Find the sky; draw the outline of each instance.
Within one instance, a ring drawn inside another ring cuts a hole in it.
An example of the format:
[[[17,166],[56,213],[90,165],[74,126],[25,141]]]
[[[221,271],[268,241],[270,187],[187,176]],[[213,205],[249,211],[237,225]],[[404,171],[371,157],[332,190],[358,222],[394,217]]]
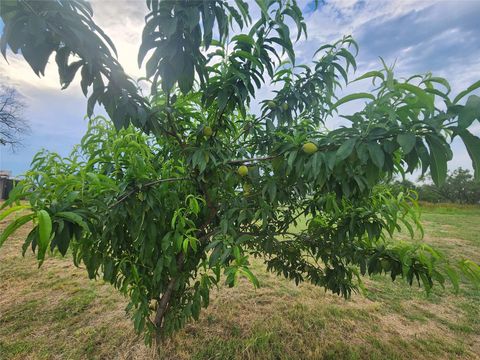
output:
[[[389,64],[395,63],[395,74],[406,77],[412,74],[431,72],[438,76],[446,77],[451,83],[454,94],[480,79],[480,1],[476,0],[323,0],[315,11],[311,0],[297,0],[304,12],[308,30],[308,39],[303,39],[296,44],[296,51],[300,61],[308,62],[317,48],[323,44],[335,41],[345,35],[353,35],[360,47],[357,74],[381,67],[379,56]],[[86,99],[81,92],[78,79],[66,90],[60,90],[57,72],[52,58],[43,78],[38,78],[20,56],[8,53],[8,62],[0,57],[0,84],[12,86],[18,90],[28,106],[23,116],[30,122],[31,131],[24,139],[24,146],[14,151],[0,146],[0,169],[12,171],[14,175],[20,175],[27,170],[34,153],[43,148],[67,155],[74,144],[78,143],[86,129]],[[95,20],[113,40],[119,53],[119,60],[128,74],[135,78],[144,76],[143,69],[138,69],[136,57],[147,9],[144,0],[92,0]],[[449,164],[449,170],[460,166],[471,169],[471,163],[463,145],[455,141],[453,145],[454,157]],[[270,88],[266,87],[261,93],[267,94]],[[102,110],[97,107],[96,114],[103,114]],[[474,132],[478,135],[480,129],[478,125]]]

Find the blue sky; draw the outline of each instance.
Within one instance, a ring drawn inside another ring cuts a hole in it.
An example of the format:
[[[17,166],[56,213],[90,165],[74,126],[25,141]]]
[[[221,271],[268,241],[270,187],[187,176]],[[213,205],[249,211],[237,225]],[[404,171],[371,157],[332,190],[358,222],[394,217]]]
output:
[[[297,53],[304,62],[310,60],[314,50],[324,43],[334,41],[347,34],[352,34],[360,46],[358,74],[380,66],[380,55],[389,63],[396,62],[396,72],[402,76],[431,71],[437,75],[447,77],[453,86],[453,91],[457,92],[480,79],[480,1],[472,0],[443,1],[373,0],[325,0],[314,12],[310,0],[298,0],[301,7],[306,10],[306,19],[310,37],[297,43]],[[27,170],[32,157],[39,149],[44,148],[66,155],[75,143],[79,141],[86,128],[86,101],[79,88],[78,81],[66,90],[61,91],[55,66],[47,66],[46,77],[38,79],[22,59],[10,53],[8,65],[2,57],[0,63],[0,83],[13,86],[23,95],[28,106],[25,116],[31,123],[32,133],[25,138],[25,145],[14,153],[5,148],[0,148],[0,169],[10,169],[16,176]],[[130,75],[140,77],[144,72],[136,66],[136,54],[143,26],[143,18],[146,13],[145,0],[126,1],[93,0],[95,19],[113,39],[118,48],[120,61]],[[449,165],[450,170],[459,166],[472,168],[465,150],[461,144],[454,143],[455,156]],[[116,8],[115,13],[122,16],[111,16],[111,6]],[[268,88],[261,93],[268,93]]]

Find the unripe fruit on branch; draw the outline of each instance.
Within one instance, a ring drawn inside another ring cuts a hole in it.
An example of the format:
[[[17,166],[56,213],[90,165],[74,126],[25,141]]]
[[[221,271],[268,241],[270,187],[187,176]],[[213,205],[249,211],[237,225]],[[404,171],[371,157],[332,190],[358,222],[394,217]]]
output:
[[[268,108],[273,109],[277,106],[276,102],[272,100],[268,101],[267,104]]]
[[[203,129],[203,135],[206,137],[210,137],[213,133],[213,131],[211,127],[209,126],[205,126]]]
[[[282,105],[282,109],[285,111],[288,110],[289,107],[287,103],[283,103]]]
[[[314,143],[308,142],[309,143],[305,143],[302,147],[302,150],[307,154],[311,154],[315,153],[318,149],[318,148]]]
[[[248,173],[248,167],[244,165],[242,165],[238,167],[237,172],[240,176],[245,177]]]

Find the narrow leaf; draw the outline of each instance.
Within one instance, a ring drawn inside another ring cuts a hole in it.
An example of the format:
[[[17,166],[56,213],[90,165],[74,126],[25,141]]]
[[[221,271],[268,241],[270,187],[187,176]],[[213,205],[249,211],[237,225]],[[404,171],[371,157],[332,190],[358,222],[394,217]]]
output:
[[[463,129],[458,132],[459,136],[461,137],[464,143],[468,153],[471,159],[474,170],[476,180],[480,180],[480,139],[472,134],[467,130]]]
[[[456,103],[464,97],[473,91],[479,88],[480,88],[480,80],[473,84],[465,90],[461,92],[454,98],[453,102],[454,104]]]
[[[17,205],[19,206],[14,206],[0,213],[0,221],[4,219],[14,212],[20,211],[25,209],[29,209],[32,208],[28,205]]]
[[[416,138],[414,134],[410,133],[407,133],[403,134],[399,134],[397,137],[397,141],[400,146],[401,146],[404,153],[407,154],[411,152],[415,146],[416,142]]]
[[[20,227],[30,221],[34,218],[35,214],[31,214],[25,215],[15,220],[7,226],[0,236],[0,247],[1,247],[7,238],[12,234]]]
[[[370,142],[369,144],[368,142],[368,150],[373,163],[380,169],[382,169],[385,162],[385,154],[381,147],[378,143],[374,142]]]
[[[354,147],[356,143],[356,139],[352,138],[345,141],[339,148],[336,153],[336,157],[337,161],[341,161],[346,159],[353,151]]]
[[[437,186],[442,185],[445,181],[447,174],[447,156],[445,152],[445,149],[441,141],[435,136],[431,135],[427,135],[426,140],[429,146],[430,152],[430,167],[432,179]]]
[[[345,96],[341,99],[332,106],[331,110],[335,110],[336,109],[341,105],[351,101],[362,99],[366,99],[375,100],[375,98],[372,94],[366,93],[356,93]]]
[[[52,229],[52,222],[50,216],[47,211],[41,210],[37,212],[38,223],[39,235],[39,246],[38,259],[42,261],[48,246],[51,235]]]

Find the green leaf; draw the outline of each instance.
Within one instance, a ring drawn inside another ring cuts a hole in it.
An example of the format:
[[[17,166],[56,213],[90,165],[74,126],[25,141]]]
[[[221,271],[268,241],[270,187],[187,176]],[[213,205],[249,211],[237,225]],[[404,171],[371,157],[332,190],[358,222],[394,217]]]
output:
[[[465,129],[469,127],[473,122],[475,120],[480,120],[480,97],[475,95],[471,95],[468,99],[464,107],[460,111],[458,118],[458,126]]]
[[[192,304],[192,317],[196,320],[198,320],[201,308],[201,300],[200,296],[194,296]]]
[[[464,259],[459,262],[459,266],[462,272],[477,288],[478,289],[480,285],[480,265],[468,259]]]
[[[52,222],[50,216],[46,210],[40,210],[37,212],[38,226],[38,231],[39,235],[38,242],[39,249],[37,258],[42,262],[44,259],[45,254],[48,247],[52,231]]]
[[[246,3],[242,0],[235,0],[237,7],[240,11],[245,21],[251,21],[251,19],[248,10],[248,4]]]
[[[359,81],[362,80],[369,78],[373,78],[373,80],[378,77],[378,78],[382,79],[382,81],[384,80],[384,76],[382,72],[378,71],[371,71],[366,73],[352,81],[353,82]]]
[[[346,158],[350,156],[354,149],[357,139],[353,138],[346,140],[339,148],[336,153],[336,156],[337,162],[345,160]]]
[[[16,219],[7,226],[4,230],[0,236],[0,247],[1,247],[7,238],[12,234],[19,228],[25,224],[30,221],[35,217],[34,213],[26,215],[25,215]]]
[[[369,161],[366,166],[366,180],[370,187],[373,187],[376,183],[377,182],[380,171],[380,169],[374,165],[372,161]]]
[[[480,80],[470,86],[465,90],[461,92],[454,98],[453,103],[455,104],[465,96],[477,89],[480,88]]]
[[[197,244],[198,240],[197,239],[193,237],[189,237],[189,240],[191,248],[196,252],[198,247],[197,248]]]
[[[295,160],[297,156],[298,152],[299,151],[295,150],[291,152],[290,153],[287,162],[288,167],[290,168],[292,167]]]
[[[447,276],[452,284],[456,293],[457,291],[458,293],[459,289],[460,277],[457,271],[450,266],[446,266],[445,271]]]
[[[38,235],[37,227],[34,227],[27,236],[22,246],[22,256],[25,256],[26,252],[28,248],[37,237]]]
[[[374,95],[368,93],[355,93],[346,96],[341,99],[334,104],[331,109],[332,111],[336,109],[341,105],[351,101],[362,99],[376,100],[375,99]]]
[[[444,146],[440,139],[433,135],[427,135],[426,140],[429,146],[430,152],[430,165],[431,175],[432,179],[437,186],[441,186],[445,181],[447,174],[447,157]]]
[[[423,142],[424,141],[419,141],[416,145],[416,151],[420,160],[421,160],[422,170],[421,174],[422,176],[427,172],[428,168],[430,165],[430,157],[427,148]]]
[[[440,84],[446,88],[447,92],[447,94],[450,93],[451,89],[450,85],[446,79],[439,77],[429,77],[428,79],[423,82],[432,82]]]
[[[347,63],[347,71],[349,67],[348,65],[351,65],[355,71],[356,69],[356,63],[355,58],[349,51],[344,48],[342,48],[338,51],[337,55],[339,56],[343,56],[345,59]]]
[[[422,105],[431,112],[433,112],[434,108],[434,98],[435,97],[431,96],[422,89],[421,88],[411,84],[407,83],[403,83],[399,84],[395,84],[396,88],[408,91],[416,96],[418,100],[418,103]]]
[[[179,88],[180,88],[183,93],[186,93],[191,90],[194,80],[195,76],[194,65],[193,60],[188,57],[184,59],[184,64],[183,71],[179,74],[178,79]]]
[[[462,129],[458,131],[458,133],[462,140],[472,161],[473,169],[474,167],[475,178],[477,181],[480,180],[480,139],[472,134],[467,130]]]
[[[380,169],[382,169],[385,162],[385,154],[381,147],[378,143],[374,142],[370,142],[369,144],[368,142],[368,150],[373,163]]]
[[[398,144],[402,147],[402,149],[405,154],[409,154],[413,149],[415,146],[416,142],[416,138],[415,134],[411,133],[403,133],[405,134],[400,134],[397,136],[397,140]]]
[[[59,231],[58,228],[54,234],[52,241],[50,245],[51,249],[52,249],[56,246],[62,255],[63,256],[65,256],[68,250],[69,246],[72,236],[71,230],[72,226],[70,223],[61,221],[63,222],[63,226]]]
[[[240,272],[244,274],[248,279],[255,287],[255,288],[259,288],[260,286],[260,284],[256,276],[252,273],[250,269],[246,267],[242,267],[238,270],[240,270]]]
[[[260,61],[254,56],[250,53],[246,51],[242,50],[236,50],[232,55],[232,57],[235,57],[249,60],[256,65],[261,68],[262,68],[262,65]]]
[[[85,231],[89,230],[88,226],[81,216],[73,212],[59,212],[54,215],[57,217],[63,218],[69,221],[82,227]]]
[[[265,0],[255,0],[255,1],[260,8],[263,15],[266,19],[269,19],[268,9],[267,4]]]
[[[240,248],[238,246],[234,246],[233,248],[234,256],[237,261],[239,261],[241,258]]]
[[[245,34],[240,34],[233,37],[232,36],[231,42],[237,41],[238,42],[246,43],[253,47],[255,46],[255,42],[253,38],[253,37],[250,36]]]
[[[1,213],[0,214],[0,221],[4,219],[14,212],[20,211],[26,209],[31,209],[31,206],[29,205],[17,205],[19,206],[14,206],[9,208]]]

